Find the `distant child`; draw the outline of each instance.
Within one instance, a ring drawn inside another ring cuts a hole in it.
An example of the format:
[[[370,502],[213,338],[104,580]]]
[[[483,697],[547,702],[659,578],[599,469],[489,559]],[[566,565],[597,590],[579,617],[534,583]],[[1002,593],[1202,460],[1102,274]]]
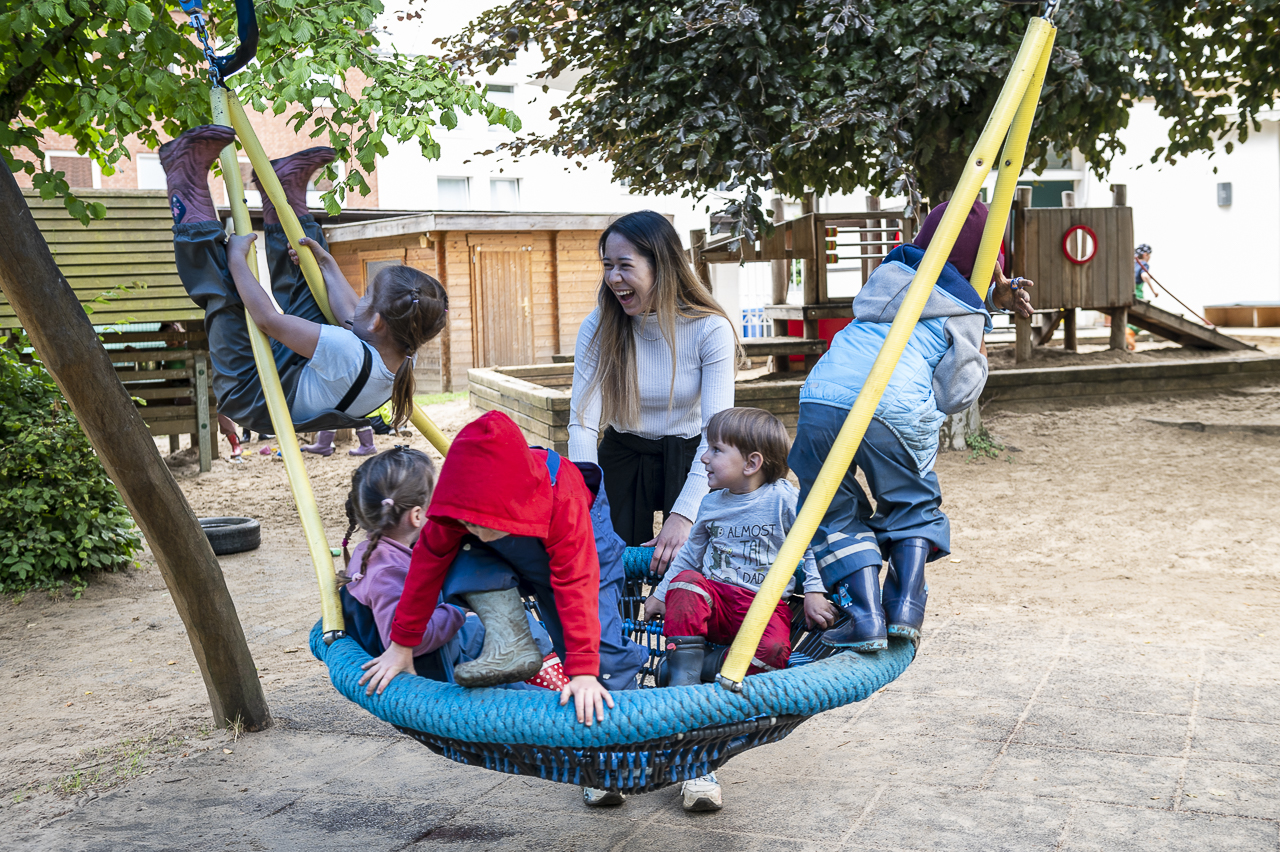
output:
[[[380,693],[399,672],[413,672],[412,651],[437,610],[442,590],[446,602],[463,602],[479,616],[486,629],[481,657],[456,669],[455,680],[463,686],[487,686],[523,680],[538,672],[543,660],[527,626],[521,591],[536,595],[540,614],[569,679],[561,693],[562,706],[573,697],[578,721],[588,726],[604,718],[604,705],[615,706],[609,691],[636,688],[636,675],[648,656],[645,649],[624,637],[620,606],[623,578],[621,540],[613,533],[599,467],[585,463],[581,469],[552,451],[529,448],[517,426],[501,412],[488,412],[461,430],[446,456],[422,532],[415,545],[403,595],[396,609],[386,652],[368,664],[361,683]]]
[[[786,458],[790,442],[784,424],[771,413],[755,408],[728,408],[713,415],[707,426],[708,450],[701,456],[711,492],[702,499],[689,537],[672,562],[663,579],[645,603],[645,619],[665,614],[666,664],[670,687],[700,684],[709,641],[725,645],[733,641],[796,516],[797,491],[786,479]],[[791,612],[786,600],[796,587],[794,576],[769,620],[748,674],[785,668],[791,653]],[[828,627],[838,613],[826,598],[812,553],[807,550],[803,558],[805,614],[810,626]],[[714,774],[685,782],[682,789],[685,810],[718,810],[723,800]]]
[[[889,634],[919,641],[927,594],[924,576],[925,563],[948,555],[950,546],[948,518],[940,511],[941,493],[933,466],[939,446],[938,431],[946,415],[968,409],[978,398],[989,372],[982,338],[991,328],[990,314],[969,280],[988,213],[985,204],[975,202],[888,384],[851,465],[846,472],[812,542],[824,584],[850,621],[823,634],[825,644],[861,651],[886,649]],[[874,271],[853,301],[854,321],[838,332],[802,387],[796,441],[787,460],[799,479],[802,506],[866,379],[946,208],[945,202],[929,213],[914,244],[896,247]],[[1031,305],[1002,276],[997,262],[998,298],[1028,316]],[[866,476],[875,508],[854,476],[860,468]],[[878,572],[885,557],[889,563],[882,597]]]
[[[300,431],[366,426],[364,416],[392,399],[396,425],[409,418],[414,387],[412,358],[419,347],[444,329],[447,295],[437,280],[409,266],[385,267],[373,278],[364,296],[358,298],[327,250],[322,231],[306,209],[306,186],[315,170],[333,160],[333,148],[313,148],[273,162],[291,207],[298,215],[324,278],[329,303],[338,325],[328,325],[300,271],[290,260],[288,243],[274,207],[264,200],[264,227],[272,292],[283,313],[277,311],[272,299],[250,272],[247,256],[253,249],[254,235],[226,237],[208,188],[209,168],[235,135],[231,128],[208,124],[188,131],[160,148],[174,222],[174,251],[180,278],[190,298],[204,310],[218,411],[248,430],[274,434],[252,352],[245,313],[273,340],[272,351],[295,426]]]
[[[410,566],[411,551],[424,524],[436,476],[434,465],[425,453],[399,445],[367,461],[355,471],[345,508],[350,525],[343,543],[346,569],[340,578],[345,584],[341,590],[348,633],[371,654],[381,655],[390,642],[392,622]],[[478,656],[484,631],[480,621],[454,605],[440,605],[429,620],[420,642],[412,649],[415,671],[425,678],[453,682],[453,668]],[[545,630],[529,615],[530,628],[544,660],[543,668],[528,681],[529,685],[559,688],[563,685],[563,673]],[[347,555],[346,543],[358,527],[368,532],[368,538]]]

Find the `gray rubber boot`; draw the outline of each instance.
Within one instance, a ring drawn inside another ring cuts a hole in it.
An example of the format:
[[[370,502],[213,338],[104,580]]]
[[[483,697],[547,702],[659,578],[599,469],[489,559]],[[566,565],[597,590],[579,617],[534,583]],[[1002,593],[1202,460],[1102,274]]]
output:
[[[485,628],[482,652],[477,659],[458,665],[454,671],[456,684],[469,688],[484,687],[524,681],[541,671],[543,658],[531,634],[520,594],[515,588],[499,591],[465,594],[465,601],[480,619]]]

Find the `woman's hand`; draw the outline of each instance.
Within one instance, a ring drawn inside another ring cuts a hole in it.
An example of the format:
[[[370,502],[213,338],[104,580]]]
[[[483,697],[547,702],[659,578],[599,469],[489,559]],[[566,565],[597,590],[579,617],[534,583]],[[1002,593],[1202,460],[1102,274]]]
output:
[[[604,703],[611,709],[616,705],[611,695],[595,676],[579,675],[573,677],[562,689],[559,704],[564,707],[573,696],[578,722],[590,727],[597,720],[604,722]]]
[[[246,259],[254,249],[253,246],[256,239],[256,234],[251,233],[244,235],[237,234],[229,236],[226,250],[228,258]]]
[[[381,695],[385,689],[398,674],[403,672],[412,674],[415,672],[413,660],[412,648],[392,642],[389,648],[380,656],[364,664],[361,668],[367,672],[359,681],[359,685],[368,684],[365,695],[373,695],[376,688],[377,695]]]
[[[307,246],[313,254],[318,264],[322,269],[331,266],[336,266],[336,262],[330,253],[323,248],[314,240],[309,237],[304,236],[299,241],[300,245]],[[288,250],[289,256],[292,262],[296,265],[299,263],[299,257],[297,252],[291,245]]]
[[[807,625],[811,628],[819,628],[827,629],[833,626],[839,614],[839,610],[835,606],[822,592],[805,592],[804,597],[804,612]]]
[[[1004,276],[1003,271],[997,266],[995,270],[996,281],[994,285],[995,290],[991,300],[998,309],[1013,311],[1025,318],[1030,318],[1033,313],[1030,297],[1027,288],[1034,286],[1034,282],[1029,279],[1023,278],[1016,279],[1019,285],[1016,290],[1012,285],[1012,281]]]
[[[666,571],[668,566],[688,538],[692,527],[692,521],[677,513],[670,513],[665,520],[659,533],[655,538],[640,545],[655,548],[650,564],[650,573],[656,576],[662,576]]]
[[[641,620],[648,621],[658,617],[665,616],[666,608],[665,602],[658,599],[651,595],[644,602]]]

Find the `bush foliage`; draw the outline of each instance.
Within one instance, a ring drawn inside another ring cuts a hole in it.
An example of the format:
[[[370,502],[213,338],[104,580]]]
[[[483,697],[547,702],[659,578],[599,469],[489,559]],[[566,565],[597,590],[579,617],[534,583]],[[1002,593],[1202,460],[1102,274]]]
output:
[[[74,587],[83,587],[82,572],[118,569],[127,565],[141,545],[141,538],[120,496],[52,380],[39,363],[22,364],[15,350],[0,338],[0,519],[0,593],[37,588],[56,588],[68,582]]]

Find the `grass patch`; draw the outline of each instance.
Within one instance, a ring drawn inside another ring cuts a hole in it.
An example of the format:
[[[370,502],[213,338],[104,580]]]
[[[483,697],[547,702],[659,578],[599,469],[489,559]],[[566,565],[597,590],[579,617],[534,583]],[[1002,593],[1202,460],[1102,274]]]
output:
[[[977,432],[966,435],[965,442],[970,451],[968,462],[984,458],[999,459],[1006,446],[994,438],[984,425]],[[1010,462],[1014,461],[1011,453],[1006,459]]]
[[[79,764],[71,771],[57,777],[45,786],[46,790],[68,796],[80,794],[91,790],[104,791],[149,773],[160,760],[192,750],[191,738],[180,736],[171,728],[120,741],[114,744],[82,751],[78,757]],[[202,730],[199,738],[205,738],[209,734]]]
[[[421,406],[425,406],[456,401],[467,398],[467,392],[454,392],[420,395],[414,397],[415,402]]]

